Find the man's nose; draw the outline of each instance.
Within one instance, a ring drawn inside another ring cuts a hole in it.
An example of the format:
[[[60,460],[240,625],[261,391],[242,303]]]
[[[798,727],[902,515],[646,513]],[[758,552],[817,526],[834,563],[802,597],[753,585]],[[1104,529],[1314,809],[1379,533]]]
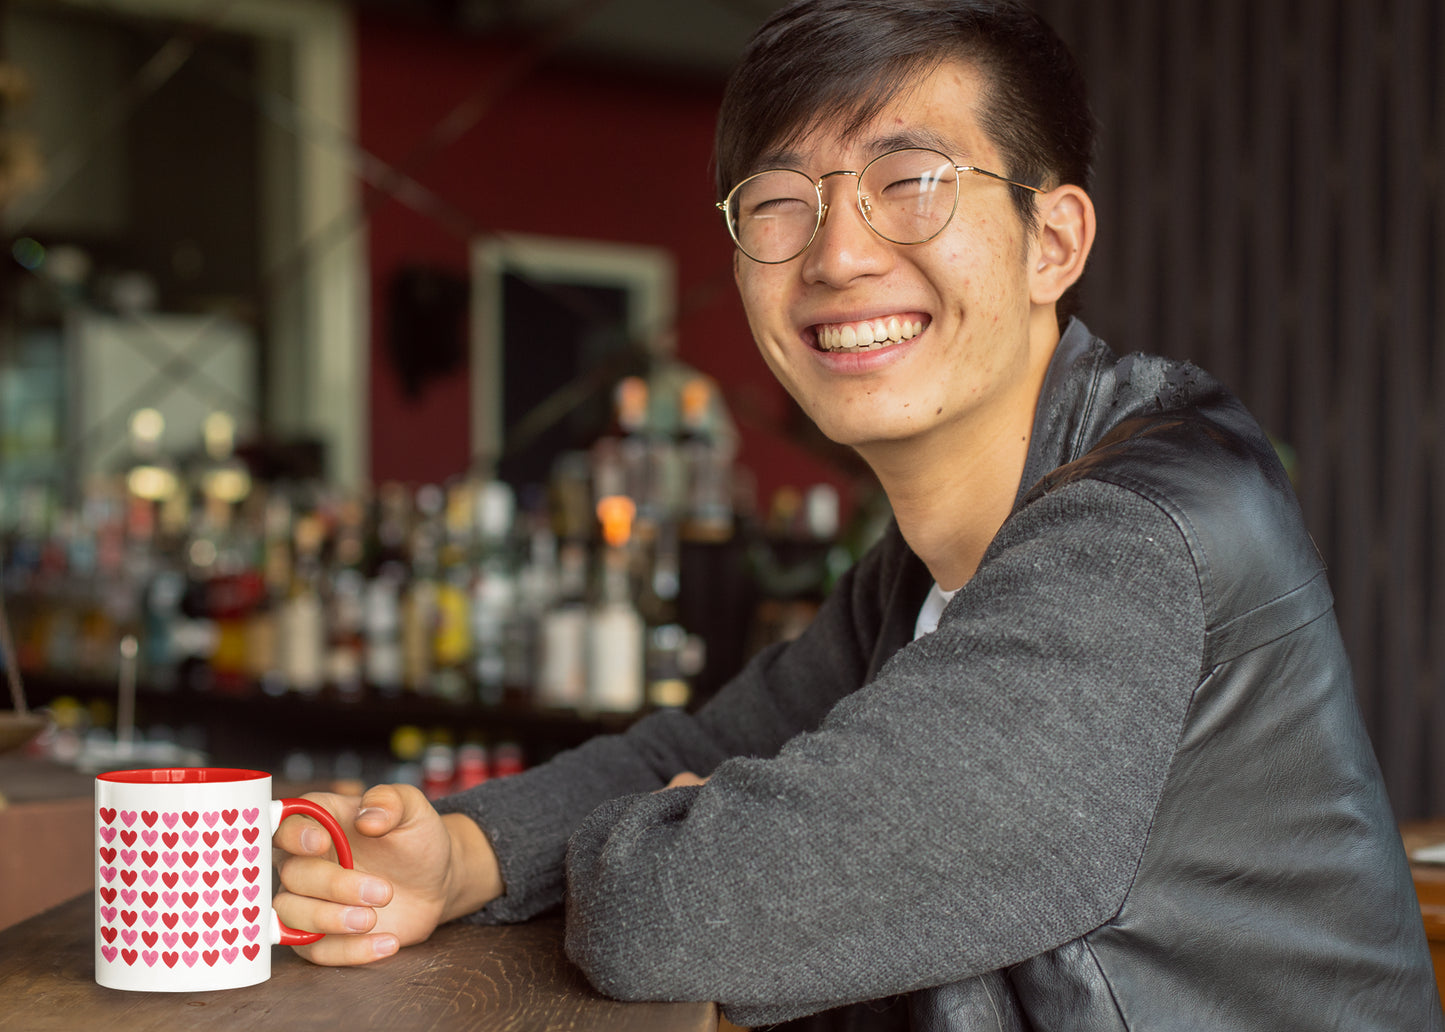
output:
[[[825,206],[822,219],[813,241],[803,255],[805,278],[811,281],[841,284],[861,275],[876,274],[886,267],[891,254],[888,243],[871,229],[860,207],[855,178],[841,178],[833,182],[824,184]]]

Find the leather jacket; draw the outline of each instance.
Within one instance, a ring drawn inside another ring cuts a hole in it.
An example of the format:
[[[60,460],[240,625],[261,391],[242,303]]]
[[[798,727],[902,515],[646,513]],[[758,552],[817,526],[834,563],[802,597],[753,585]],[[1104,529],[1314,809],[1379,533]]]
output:
[[[1005,970],[909,996],[910,1023],[925,1032],[1179,1030],[1441,1030],[1441,1009],[1407,862],[1355,696],[1322,560],[1306,531],[1292,488],[1264,433],[1237,400],[1207,375],[1190,366],[1139,356],[1117,359],[1077,321],[1064,334],[1042,392],[1018,507],[1081,477],[1111,482],[1149,498],[1174,520],[1188,543],[1200,578],[1206,614],[1205,660],[1136,876],[1122,906],[1110,921],[1079,938]]]

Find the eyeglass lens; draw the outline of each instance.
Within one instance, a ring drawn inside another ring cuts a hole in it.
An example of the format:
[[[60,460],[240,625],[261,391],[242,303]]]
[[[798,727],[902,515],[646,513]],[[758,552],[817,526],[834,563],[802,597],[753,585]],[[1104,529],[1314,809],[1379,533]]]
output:
[[[957,196],[957,173],[952,161],[935,151],[912,149],[888,153],[868,164],[857,181],[864,216],[876,233],[897,244],[922,243],[937,234],[952,216]],[[774,263],[790,260],[808,247],[820,223],[819,194],[814,181],[799,171],[775,170],[757,175],[739,184],[730,197],[727,212],[734,237],[743,251],[754,260]]]

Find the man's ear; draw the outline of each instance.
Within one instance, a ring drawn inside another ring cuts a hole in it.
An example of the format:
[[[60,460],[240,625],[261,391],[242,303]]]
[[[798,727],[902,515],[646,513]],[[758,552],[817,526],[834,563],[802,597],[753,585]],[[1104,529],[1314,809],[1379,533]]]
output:
[[[1088,194],[1076,185],[1065,184],[1039,197],[1040,222],[1033,255],[1034,262],[1030,272],[1031,298],[1035,305],[1054,304],[1082,275],[1095,238],[1096,224],[1094,207]]]

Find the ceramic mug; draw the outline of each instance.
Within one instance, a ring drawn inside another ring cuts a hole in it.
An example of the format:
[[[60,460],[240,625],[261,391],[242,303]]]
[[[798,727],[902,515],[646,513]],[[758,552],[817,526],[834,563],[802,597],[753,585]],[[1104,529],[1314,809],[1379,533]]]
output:
[[[271,945],[300,945],[321,939],[321,933],[295,931],[281,923],[271,906],[272,885],[271,838],[280,822],[291,815],[311,816],[329,832],[342,866],[352,867],[351,851],[343,830],[327,810],[309,800],[290,798],[273,801],[271,776],[261,771],[225,768],[163,768],[107,772],[95,781],[96,904],[95,971],[98,984],[115,989],[183,992],[239,988],[269,979]]]

